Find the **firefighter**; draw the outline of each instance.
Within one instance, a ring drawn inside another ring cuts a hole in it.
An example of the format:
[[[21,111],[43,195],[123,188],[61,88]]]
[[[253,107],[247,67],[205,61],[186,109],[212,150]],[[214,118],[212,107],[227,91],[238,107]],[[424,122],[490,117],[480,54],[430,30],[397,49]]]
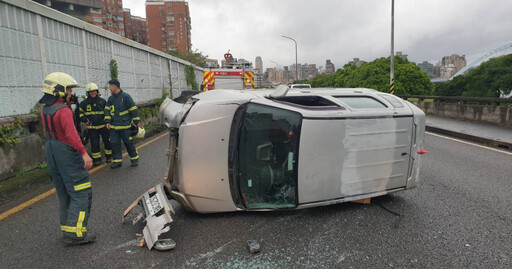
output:
[[[106,161],[106,163],[111,163],[112,159],[112,153],[109,135],[109,130],[105,129],[104,112],[106,100],[100,97],[98,86],[94,83],[88,83],[86,86],[86,90],[87,98],[79,104],[80,115],[79,113],[80,121],[85,123],[86,125],[88,136],[91,143],[91,150],[93,161],[93,165],[96,166],[100,165],[102,160],[102,156],[100,148],[100,134],[103,141]]]
[[[106,128],[110,130],[110,138],[112,147],[113,163],[111,166],[112,169],[118,168],[122,166],[122,159],[121,140],[124,143],[131,161],[131,166],[137,166],[138,164],[139,156],[134,144],[130,129],[132,122],[140,128],[142,127],[140,121],[140,119],[137,108],[131,96],[120,89],[120,83],[117,79],[109,80],[109,88],[112,94],[108,99],[105,109],[105,116]]]
[[[65,103],[66,91],[78,86],[77,82],[70,75],[60,72],[54,72],[45,77],[43,83],[43,96],[40,101],[44,105],[41,111],[41,116],[46,136],[46,142],[45,147],[47,160],[52,180],[59,198],[60,218],[60,223],[64,236],[64,242],[69,245],[74,245],[95,242],[96,236],[87,232],[87,228],[92,199],[92,192],[88,169],[92,168],[92,160],[87,153],[74,126],[73,112]]]

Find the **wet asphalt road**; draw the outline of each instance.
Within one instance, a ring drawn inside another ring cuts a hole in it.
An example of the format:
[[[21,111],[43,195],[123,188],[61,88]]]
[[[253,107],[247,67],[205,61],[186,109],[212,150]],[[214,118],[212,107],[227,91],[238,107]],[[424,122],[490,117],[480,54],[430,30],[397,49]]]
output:
[[[118,170],[102,169],[91,175],[93,186],[93,207],[89,227],[99,238],[95,244],[76,247],[66,247],[61,243],[57,211],[57,196],[53,195],[20,212],[0,221],[0,268],[279,268],[512,268],[512,156],[426,134],[425,148],[430,152],[424,158],[421,174],[422,184],[416,189],[373,199],[369,206],[349,203],[297,211],[265,212],[246,212],[204,215],[186,212],[173,201],[177,210],[170,231],[162,237],[171,238],[178,243],[174,250],[163,252],[136,247],[135,234],[141,232],[142,224],[135,226],[121,222],[122,211],[138,196],[161,181],[165,166],[164,154],[168,144],[167,136],[139,150],[141,158],[139,167],[133,168],[126,165]],[[257,239],[261,245],[261,253],[250,254],[245,245],[248,239]]]

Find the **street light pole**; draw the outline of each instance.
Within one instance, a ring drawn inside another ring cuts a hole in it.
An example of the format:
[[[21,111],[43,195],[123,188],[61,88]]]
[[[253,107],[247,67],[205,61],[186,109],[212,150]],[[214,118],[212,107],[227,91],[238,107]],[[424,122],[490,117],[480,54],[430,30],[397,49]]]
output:
[[[391,59],[390,66],[390,93],[393,94],[394,94],[395,90],[394,92],[394,0],[391,0],[391,52],[390,61]]]
[[[293,41],[294,41],[295,45],[296,67],[296,78],[295,82],[299,81],[298,80],[298,68],[297,53],[297,44],[296,40],[290,37],[289,37],[282,35],[282,37],[289,39]]]

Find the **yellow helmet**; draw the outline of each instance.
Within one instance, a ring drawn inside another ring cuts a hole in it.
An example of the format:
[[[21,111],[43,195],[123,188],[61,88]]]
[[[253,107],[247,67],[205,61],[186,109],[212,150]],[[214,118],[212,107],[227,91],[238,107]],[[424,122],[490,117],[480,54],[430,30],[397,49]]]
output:
[[[97,85],[98,84],[92,83],[88,83],[86,86],[86,92],[94,91],[96,91],[94,90],[99,91],[99,89]]]
[[[142,126],[141,128],[138,128],[138,131],[136,135],[135,134],[135,138],[144,138],[145,134],[145,130]]]
[[[130,130],[131,132],[130,136],[134,138],[144,138],[145,134],[145,129],[142,127],[139,128],[139,127],[132,122]]]
[[[66,94],[66,88],[71,87],[78,87],[78,83],[74,78],[67,74],[62,72],[54,72],[49,74],[44,78],[43,83],[43,92],[47,94],[53,95],[59,97],[64,97]]]

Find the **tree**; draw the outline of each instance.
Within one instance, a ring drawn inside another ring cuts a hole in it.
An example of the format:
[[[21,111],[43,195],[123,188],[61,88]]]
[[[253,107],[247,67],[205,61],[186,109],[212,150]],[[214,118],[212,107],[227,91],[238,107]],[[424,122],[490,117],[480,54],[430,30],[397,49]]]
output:
[[[185,54],[183,54],[176,50],[177,51],[169,51],[168,54],[179,58],[189,62],[197,66],[202,67],[206,67],[206,60],[208,56],[206,55],[202,55],[202,53],[196,50],[193,52],[188,52]]]
[[[492,97],[497,98],[501,96],[510,94],[512,90],[512,54],[491,59],[483,63],[478,67],[469,71],[467,74],[458,76],[451,80],[445,83],[436,84],[435,94],[442,96],[456,96],[479,97]]]
[[[316,77],[308,82],[314,87],[361,87],[375,89],[382,92],[389,92],[389,81],[390,59],[389,58],[379,58],[369,63],[365,63],[358,67],[352,64],[347,64],[341,69],[334,74],[328,75],[323,74]],[[427,95],[432,93],[433,85],[427,75],[415,64],[399,57],[395,57],[395,93],[400,94],[404,94]]]

